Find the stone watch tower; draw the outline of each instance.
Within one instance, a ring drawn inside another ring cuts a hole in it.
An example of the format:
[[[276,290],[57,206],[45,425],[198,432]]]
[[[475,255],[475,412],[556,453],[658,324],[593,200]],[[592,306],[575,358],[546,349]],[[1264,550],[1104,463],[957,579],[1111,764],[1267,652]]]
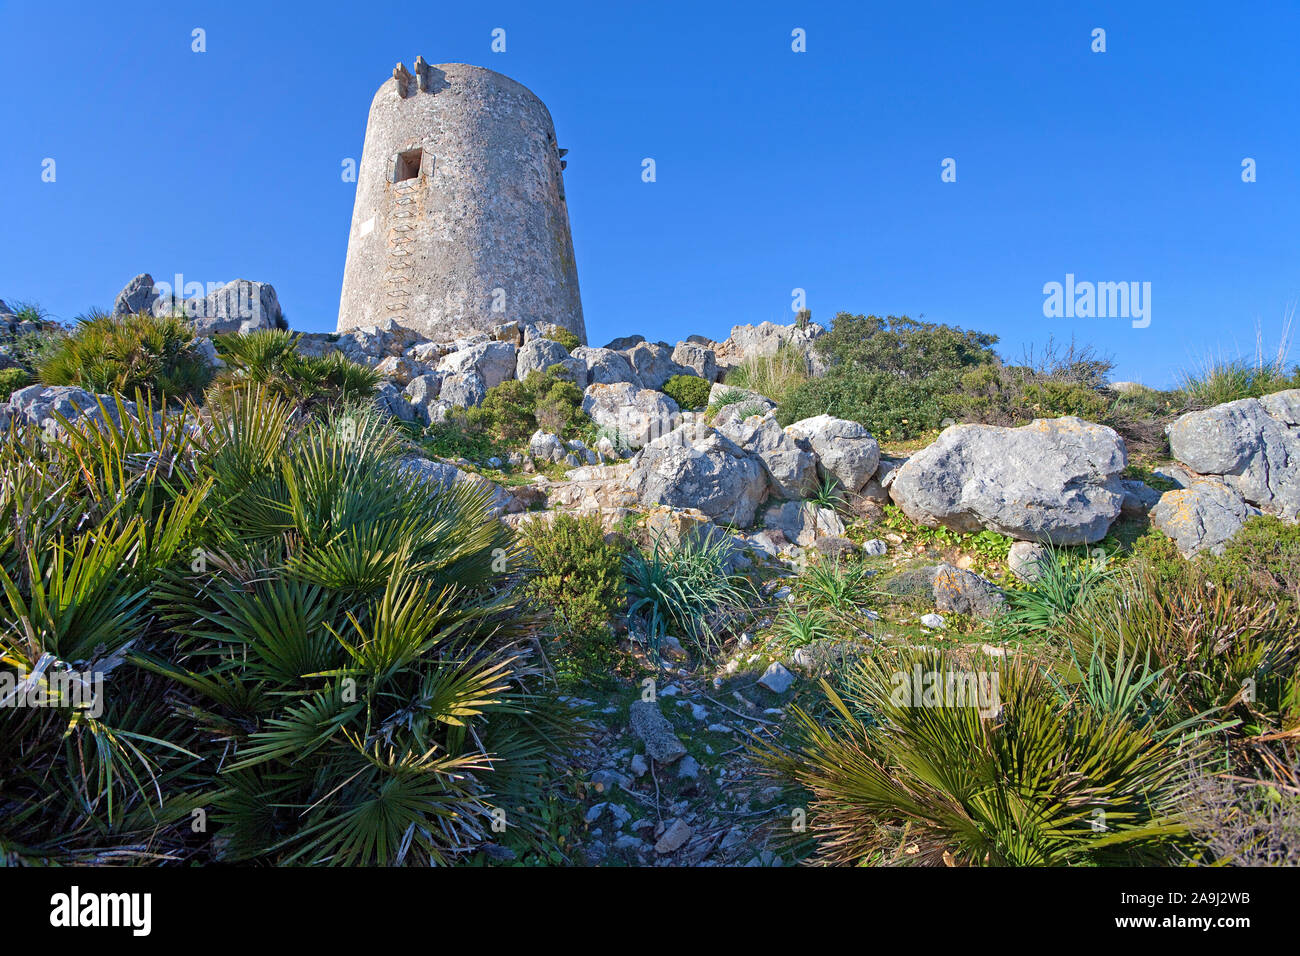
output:
[[[557,146],[551,115],[541,101],[522,85],[494,71],[463,64],[428,65],[421,56],[410,71],[400,63],[372,100],[358,178],[337,327],[340,332],[391,318],[430,337],[452,337],[453,333],[487,332],[508,321],[558,324],[572,331],[585,343],[586,337],[562,175],[565,151]]]

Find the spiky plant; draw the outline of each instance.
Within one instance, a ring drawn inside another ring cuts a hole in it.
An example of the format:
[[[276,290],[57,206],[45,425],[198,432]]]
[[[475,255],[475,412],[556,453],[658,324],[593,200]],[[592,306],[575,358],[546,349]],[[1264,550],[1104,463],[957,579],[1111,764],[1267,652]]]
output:
[[[1178,813],[1184,763],[1199,742],[1113,712],[1099,712],[1077,696],[1062,702],[1054,685],[1032,664],[1015,659],[983,673],[948,653],[914,649],[893,649],[860,659],[844,673],[840,691],[823,681],[830,712],[821,718],[794,707],[797,726],[794,742],[759,754],[769,767],[812,791],[808,826],[816,844],[813,862],[847,864],[886,860],[898,863],[973,865],[1126,864],[1167,861],[1187,830]]]
[[[212,408],[198,440],[197,466],[211,478],[200,565],[173,568],[156,590],[159,618],[177,638],[173,653],[148,658],[147,665],[185,689],[187,713],[222,786],[213,817],[222,830],[218,855],[230,859],[317,864],[449,863],[496,839],[502,820],[512,838],[527,841],[533,831],[538,781],[574,729],[562,708],[541,698],[529,643],[532,620],[521,612],[508,573],[518,554],[507,530],[492,517],[490,492],[467,483],[450,487],[422,484],[401,472],[399,438],[376,414],[361,409],[304,421],[284,398],[246,385]]]
[[[19,862],[123,862],[175,858],[181,848],[178,823],[205,800],[204,786],[189,775],[197,759],[188,748],[188,730],[169,712],[162,680],[132,665],[131,654],[164,639],[149,612],[148,599],[159,568],[175,561],[196,520],[207,485],[196,481],[186,490],[177,478],[190,452],[180,427],[151,428],[152,407],[142,404],[143,422],[131,419],[119,398],[113,413],[101,406],[98,416],[73,425],[64,420],[53,434],[14,424],[0,439],[0,506],[7,531],[0,543],[0,674],[9,685],[0,708],[0,857]]]
[[[1165,672],[1170,714],[1185,718],[1203,714],[1237,725],[1229,736],[1248,756],[1267,740],[1300,737],[1300,622],[1291,603],[1254,589],[1249,582],[1213,581],[1202,568],[1188,565],[1177,578],[1162,577],[1151,566],[1134,567],[1082,605],[1057,630],[1074,658],[1085,658],[1098,646],[1109,660],[1129,655],[1148,659]]]
[[[300,410],[322,412],[366,400],[383,378],[376,370],[352,362],[336,351],[323,356],[303,356],[298,349],[299,335],[278,328],[242,334],[225,334],[214,337],[214,344],[227,367],[220,380],[222,386],[254,383],[291,402]]]
[[[1008,631],[1019,635],[1034,634],[1041,636],[1068,618],[1071,612],[1105,582],[1114,570],[1104,559],[1081,556],[1065,549],[1058,549],[1049,545],[1040,559],[1034,563],[1034,578],[1023,587],[1007,591],[1007,610],[998,623]]]
[[[133,397],[138,390],[154,401],[178,404],[199,397],[213,375],[199,348],[191,322],[180,316],[155,316],[145,313],[123,316],[93,312],[79,319],[70,333],[54,342],[38,359],[37,378],[47,385],[76,385],[90,391]]]
[[[731,573],[729,566],[732,544],[726,535],[686,535],[674,540],[662,534],[653,539],[648,550],[632,549],[625,558],[623,565],[629,601],[629,617],[642,619],[656,654],[659,639],[666,635],[681,635],[693,643],[702,652],[709,652],[721,644],[721,633],[732,617],[754,597],[752,585],[745,579]]]

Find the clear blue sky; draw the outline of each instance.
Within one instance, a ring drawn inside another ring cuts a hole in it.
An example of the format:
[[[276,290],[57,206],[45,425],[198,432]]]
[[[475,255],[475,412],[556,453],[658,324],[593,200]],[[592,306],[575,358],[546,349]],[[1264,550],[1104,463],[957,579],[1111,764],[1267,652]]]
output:
[[[515,77],[547,102],[569,161],[566,187],[589,337],[595,345],[632,331],[671,341],[696,332],[720,338],[736,323],[790,320],[790,290],[803,287],[817,321],[841,311],[909,314],[997,333],[1009,358],[1052,335],[1091,342],[1118,358],[1117,376],[1162,386],[1207,355],[1252,350],[1257,321],[1271,344],[1300,286],[1300,3],[1279,3],[716,3],[192,3],[164,3],[0,3],[4,66],[0,107],[0,298],[37,301],[63,320],[111,300],[136,272],[210,282],[245,277],[273,283],[295,329],[334,329],[355,186],[340,179],[342,159],[359,157],[370,98],[397,61],[472,62]],[[1081,280],[1151,282],[1152,324],[1143,330],[1124,319],[1043,318],[1043,285],[1069,273]],[[492,28],[507,30],[507,53],[490,52]],[[1106,29],[1107,53],[1090,52],[1092,28]],[[940,182],[943,158],[957,160],[957,183]],[[642,158],[656,159],[658,182],[641,182]],[[1258,182],[1241,182],[1242,158],[1256,159]],[[791,30],[807,30],[807,53],[791,52]],[[190,52],[193,28],[206,30],[207,53]],[[55,183],[40,180],[45,157],[57,161]]]

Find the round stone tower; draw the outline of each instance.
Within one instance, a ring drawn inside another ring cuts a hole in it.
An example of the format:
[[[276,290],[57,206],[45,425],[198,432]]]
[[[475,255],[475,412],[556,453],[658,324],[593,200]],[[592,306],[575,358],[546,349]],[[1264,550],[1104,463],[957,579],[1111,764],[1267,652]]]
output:
[[[463,64],[427,65],[421,56],[410,71],[401,63],[378,91],[371,105],[359,173],[337,327],[341,331],[390,319],[430,337],[447,339],[458,333],[485,332],[510,321],[563,326],[587,342],[562,177],[564,151],[557,146],[552,119],[544,104],[521,84],[491,70]]]

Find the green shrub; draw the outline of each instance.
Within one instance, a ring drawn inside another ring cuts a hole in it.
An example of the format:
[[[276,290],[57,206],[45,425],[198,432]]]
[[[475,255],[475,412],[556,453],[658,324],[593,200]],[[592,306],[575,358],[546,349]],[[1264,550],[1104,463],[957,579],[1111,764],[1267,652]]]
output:
[[[570,352],[581,346],[581,341],[575,333],[562,327],[554,326],[546,333],[545,337],[560,344]]]
[[[816,340],[815,346],[830,365],[827,376],[812,379],[783,396],[777,418],[782,424],[824,413],[860,422],[878,436],[905,440],[937,427],[951,412],[947,397],[959,389],[961,375],[972,368],[993,362],[996,336],[900,317],[863,316],[840,312],[835,316],[830,331]]]
[[[522,380],[509,380],[489,389],[481,406],[471,412],[470,419],[481,424],[503,442],[516,443],[526,439],[539,427],[564,437],[573,437],[586,418],[582,411],[582,391],[572,382],[560,377],[558,365],[543,372],[534,370]]]
[[[854,865],[872,861],[967,866],[1154,863],[1170,861],[1187,828],[1177,817],[1184,758],[1194,751],[1182,738],[1112,708],[1097,709],[1079,697],[1062,697],[1056,685],[1028,661],[973,664],[951,653],[911,648],[880,648],[842,671],[839,691],[824,683],[830,709],[823,717],[792,707],[797,726],[789,743],[774,745],[763,757],[769,767],[812,791],[807,826],[816,843],[814,862]],[[1127,688],[1143,686],[1149,674],[1132,671],[1120,674],[1117,681]]]
[[[33,383],[32,375],[23,368],[12,367],[0,370],[0,400],[6,401],[13,392]]]
[[[701,408],[708,404],[711,385],[701,377],[694,375],[673,375],[665,384],[662,391],[676,402],[680,408],[687,410]]]
[[[420,445],[435,457],[455,459],[462,458],[477,461],[493,456],[498,448],[498,441],[486,430],[479,415],[474,415],[475,409],[452,408],[443,421],[431,423],[420,438]]]
[[[1300,526],[1275,516],[1263,515],[1249,518],[1224,547],[1221,556],[1203,556],[1210,579],[1224,586],[1246,583],[1265,593],[1289,596],[1296,605],[1300,607]]]
[[[809,380],[807,356],[799,347],[781,345],[773,355],[767,356],[758,355],[748,356],[737,366],[729,370],[724,380],[726,384],[758,393],[779,404],[788,395]]]
[[[157,317],[147,314],[120,316],[93,313],[80,319],[70,333],[58,339],[40,359],[37,369],[37,379],[48,385],[74,385],[94,392],[120,394],[132,399],[137,392],[151,399],[161,397],[172,403],[198,398],[212,376],[212,370],[199,349],[192,326],[187,320],[177,317]]]
[[[550,656],[563,683],[570,686],[586,678],[601,681],[609,676],[615,643],[611,619],[623,598],[622,547],[619,541],[607,541],[598,515],[578,517],[560,512],[549,522],[537,520],[524,525],[520,535],[530,555],[530,570],[522,591],[538,610],[551,613],[551,630],[559,645]]]
[[[337,417],[303,421],[290,403],[260,390],[238,389],[205,421],[199,441],[201,469],[212,478],[199,545],[210,558],[199,583],[187,565],[172,569],[156,588],[159,617],[177,637],[177,655],[152,663],[195,701],[185,712],[203,733],[202,749],[220,792],[212,797],[227,859],[284,864],[442,864],[486,840],[493,807],[509,807],[515,839],[540,836],[537,783],[560,752],[570,725],[561,707],[542,698],[525,643],[533,625],[517,594],[499,585],[519,556],[508,531],[492,517],[491,490],[467,484],[441,486],[409,481],[398,466],[404,443],[377,413],[349,411],[347,430]]]
[[[1045,635],[1068,617],[1074,609],[1106,581],[1112,570],[1104,560],[1048,546],[1045,555],[1035,563],[1035,579],[1018,588],[1006,592],[1006,610],[997,623],[1002,627],[1022,635]]]

